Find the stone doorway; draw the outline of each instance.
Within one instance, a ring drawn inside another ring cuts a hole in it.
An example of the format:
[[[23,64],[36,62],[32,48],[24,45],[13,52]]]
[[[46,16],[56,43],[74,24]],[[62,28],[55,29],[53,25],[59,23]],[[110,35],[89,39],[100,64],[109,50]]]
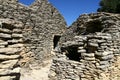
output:
[[[53,41],[53,48],[56,49],[58,48],[58,43],[61,37],[60,35],[55,35]]]

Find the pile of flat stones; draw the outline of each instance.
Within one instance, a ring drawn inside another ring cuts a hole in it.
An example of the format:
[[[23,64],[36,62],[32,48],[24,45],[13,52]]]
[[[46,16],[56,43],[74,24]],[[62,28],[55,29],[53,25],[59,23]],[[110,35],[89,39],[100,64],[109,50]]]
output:
[[[12,21],[1,19],[0,20],[1,24],[0,25],[0,80],[19,80],[20,74],[20,69],[21,69],[18,63],[21,57],[20,54],[22,52],[23,48],[23,43],[22,36],[23,38],[22,31],[22,25],[19,24]],[[14,23],[13,24],[13,25],[10,24]]]

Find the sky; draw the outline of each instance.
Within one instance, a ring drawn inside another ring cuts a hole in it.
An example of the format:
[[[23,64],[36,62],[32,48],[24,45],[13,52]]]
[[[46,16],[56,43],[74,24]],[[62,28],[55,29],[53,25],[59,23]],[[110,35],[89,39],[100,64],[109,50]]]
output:
[[[58,10],[63,16],[66,21],[68,26],[70,26],[81,14],[90,13],[96,12],[99,7],[99,4],[100,0],[48,0],[52,5],[58,9]],[[18,1],[24,4],[29,5],[35,1],[33,0],[20,0]]]

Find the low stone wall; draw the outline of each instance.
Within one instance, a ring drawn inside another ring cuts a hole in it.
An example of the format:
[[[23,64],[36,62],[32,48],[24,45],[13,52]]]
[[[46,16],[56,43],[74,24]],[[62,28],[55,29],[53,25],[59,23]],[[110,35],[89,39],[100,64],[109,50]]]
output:
[[[119,57],[120,51],[120,47],[119,45],[115,45],[114,40],[112,35],[108,33],[104,33],[96,32],[98,33],[91,34],[84,36],[75,36],[73,39],[73,41],[68,41],[62,44],[61,51],[56,52],[56,56],[57,56],[53,61],[53,63],[51,67],[50,74],[49,76],[51,80],[118,80],[120,79],[119,74],[120,76],[119,64],[115,64],[118,63],[120,56]],[[116,44],[120,42],[120,40],[116,42]],[[117,76],[112,76],[112,75],[116,75]],[[118,47],[117,49],[114,47]],[[114,72],[116,69],[116,73]]]
[[[8,19],[0,19],[0,80],[19,80],[20,74],[20,68],[21,70],[19,63],[21,57],[20,55],[24,49],[23,39],[21,38],[23,38],[22,31],[23,27],[22,23]]]

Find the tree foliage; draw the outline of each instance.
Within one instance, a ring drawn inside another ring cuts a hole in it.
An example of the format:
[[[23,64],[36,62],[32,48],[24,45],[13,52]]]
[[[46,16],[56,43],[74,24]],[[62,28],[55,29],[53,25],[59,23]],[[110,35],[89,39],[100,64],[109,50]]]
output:
[[[100,5],[100,9],[99,7],[97,11],[100,12],[105,12],[116,13],[120,13],[120,0],[101,0],[99,4]]]

